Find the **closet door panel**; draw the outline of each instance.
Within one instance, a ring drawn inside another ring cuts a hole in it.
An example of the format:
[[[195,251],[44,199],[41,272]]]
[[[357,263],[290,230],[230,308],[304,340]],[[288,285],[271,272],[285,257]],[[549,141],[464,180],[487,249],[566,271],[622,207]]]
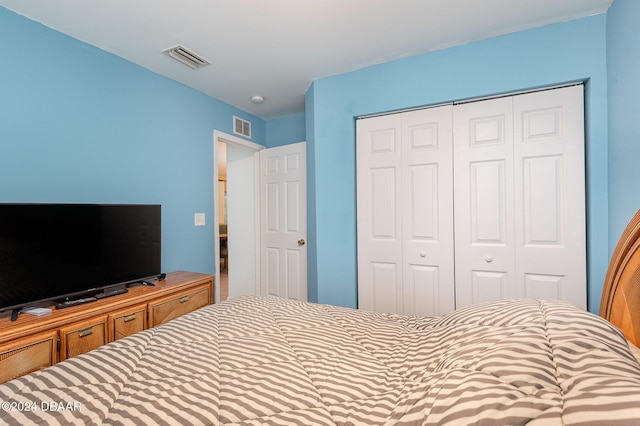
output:
[[[431,316],[438,315],[444,310],[441,304],[441,291],[447,291],[440,287],[445,284],[453,288],[453,281],[443,282],[442,272],[438,266],[424,266],[417,264],[407,264],[404,276],[405,281],[403,290],[404,302],[404,315],[411,315]],[[452,306],[450,310],[454,310]]]
[[[470,215],[471,245],[505,245],[507,232],[505,219],[507,215],[506,172],[507,165],[504,159],[490,161],[472,161],[468,163],[469,171],[469,185],[468,192],[470,208]]]
[[[471,272],[472,286],[472,297],[473,303],[481,303],[494,301],[507,298],[508,290],[508,275],[504,272],[494,272],[476,269]]]
[[[567,300],[570,293],[567,288],[567,278],[563,275],[557,275],[529,273],[523,273],[524,291],[528,298],[537,298],[551,300]]]
[[[379,117],[357,120],[357,184],[358,280],[358,301],[360,309],[401,313],[403,309],[402,278],[401,177],[402,152],[401,141],[401,115],[389,115]]]
[[[517,258],[515,283],[517,295],[523,297],[537,297],[567,300],[576,305],[586,309],[586,245],[583,89],[582,85],[514,96],[514,179],[515,183],[516,253]]]
[[[398,289],[401,284],[398,280],[399,274],[397,262],[379,262],[371,261],[368,266],[368,270],[363,278],[370,283],[371,291],[371,295],[360,303],[367,303],[368,307],[362,307],[362,309],[373,310],[381,312],[398,312],[402,305],[402,301]]]
[[[453,256],[454,252],[453,229],[453,195],[452,106],[437,107],[402,113],[402,198],[404,306],[404,315],[441,315],[454,310],[454,275]]]
[[[482,302],[497,300],[513,296],[509,283],[514,274],[513,162],[513,118],[511,97],[457,105],[454,110],[454,174],[456,308]]]

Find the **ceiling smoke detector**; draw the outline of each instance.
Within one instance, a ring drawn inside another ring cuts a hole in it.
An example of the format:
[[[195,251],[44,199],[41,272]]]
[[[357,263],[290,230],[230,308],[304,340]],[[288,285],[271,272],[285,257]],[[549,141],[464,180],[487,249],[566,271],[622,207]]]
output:
[[[205,59],[199,55],[188,49],[182,46],[177,46],[170,48],[161,52],[167,55],[194,69],[196,69],[211,64],[211,62]]]
[[[265,100],[263,96],[257,95],[255,95],[251,97],[251,101],[255,104],[262,104],[264,101]]]

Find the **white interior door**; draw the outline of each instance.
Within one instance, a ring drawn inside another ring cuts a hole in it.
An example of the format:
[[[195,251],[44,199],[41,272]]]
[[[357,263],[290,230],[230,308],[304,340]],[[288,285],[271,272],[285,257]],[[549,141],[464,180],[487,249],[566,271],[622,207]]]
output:
[[[454,138],[455,248],[456,308],[477,303],[514,297],[510,283],[514,278],[515,256],[513,206],[513,122],[512,99],[508,97],[459,105],[454,108]]]
[[[471,304],[507,298],[537,298],[565,300],[586,309],[586,247],[585,212],[583,91],[582,85],[538,92],[456,106],[454,114],[456,269],[456,308]]]
[[[357,228],[358,274],[358,305],[360,309],[394,313],[404,312],[402,282],[402,232],[401,177],[402,173],[401,114],[388,115],[357,120]]]
[[[358,249],[358,306],[363,309],[412,315],[441,315],[454,309],[452,154],[452,128],[451,105],[435,108],[363,119],[357,121]]]
[[[261,294],[307,301],[307,255],[306,234],[307,230],[306,213],[306,143],[300,143],[260,150],[261,234],[261,286]]]
[[[453,310],[455,300],[454,283],[453,198],[452,105],[402,113],[402,204],[403,266],[403,315],[443,315]]]
[[[583,85],[514,96],[514,186],[515,190],[516,264],[515,288],[517,297],[556,299],[566,300],[586,310],[586,240],[584,127]]]

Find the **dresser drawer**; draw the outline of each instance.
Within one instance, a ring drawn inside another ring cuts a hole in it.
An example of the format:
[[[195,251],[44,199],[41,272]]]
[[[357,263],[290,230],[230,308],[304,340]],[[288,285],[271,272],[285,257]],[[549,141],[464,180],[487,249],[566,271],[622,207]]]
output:
[[[210,304],[211,296],[211,286],[208,285],[187,291],[153,302],[149,304],[149,326],[153,327]]]
[[[39,334],[22,339],[0,346],[0,382],[4,382],[28,373],[40,370],[56,363],[57,359],[57,342],[58,334],[56,330],[51,332]]]
[[[114,341],[119,339],[136,333],[142,331],[147,328],[147,314],[146,305],[139,305],[127,309],[115,312],[109,315],[108,319],[109,329],[109,341]]]
[[[64,360],[90,351],[99,347],[107,343],[107,316],[101,316],[90,320],[74,324],[60,329],[61,338],[60,355],[60,360]]]

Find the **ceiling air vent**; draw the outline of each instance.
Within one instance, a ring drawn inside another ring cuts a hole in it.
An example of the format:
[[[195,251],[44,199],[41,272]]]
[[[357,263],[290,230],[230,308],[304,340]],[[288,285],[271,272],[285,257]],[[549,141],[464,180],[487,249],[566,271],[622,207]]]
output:
[[[194,69],[196,69],[210,64],[210,62],[186,48],[182,46],[178,46],[162,51],[169,56]]]
[[[234,116],[233,118],[234,122],[234,133],[237,134],[244,136],[248,138],[251,138],[251,124],[250,122]]]

